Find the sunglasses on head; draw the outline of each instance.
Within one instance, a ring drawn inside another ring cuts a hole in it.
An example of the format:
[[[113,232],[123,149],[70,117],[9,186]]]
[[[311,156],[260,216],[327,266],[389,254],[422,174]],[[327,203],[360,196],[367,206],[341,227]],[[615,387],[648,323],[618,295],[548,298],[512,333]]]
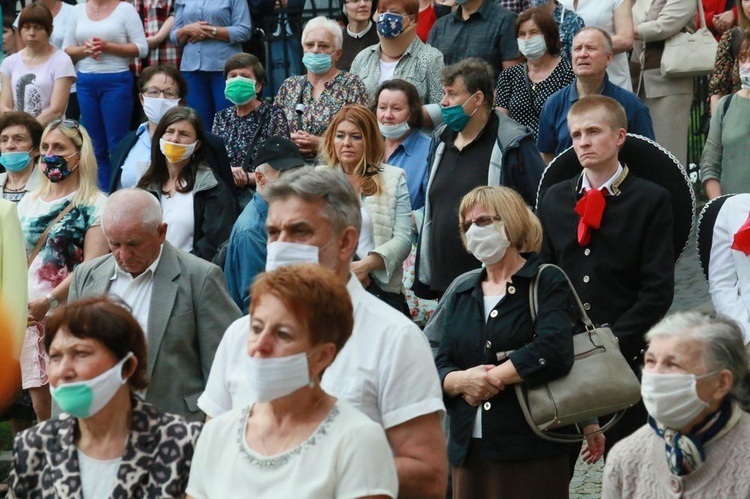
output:
[[[501,217],[499,216],[481,215],[483,216],[478,217],[473,221],[469,221],[467,220],[459,224],[461,229],[466,233],[470,228],[473,224],[479,227],[485,227],[489,225],[494,221],[501,221]]]
[[[68,129],[74,129],[78,130],[80,127],[80,123],[73,119],[56,119],[49,123],[49,127],[56,127],[61,126]]]

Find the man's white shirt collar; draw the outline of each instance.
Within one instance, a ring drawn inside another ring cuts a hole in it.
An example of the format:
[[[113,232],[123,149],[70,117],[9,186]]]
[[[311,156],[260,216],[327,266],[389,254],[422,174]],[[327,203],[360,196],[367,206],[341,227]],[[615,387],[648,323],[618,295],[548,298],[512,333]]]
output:
[[[600,189],[606,189],[610,195],[616,195],[612,187],[612,186],[622,173],[623,171],[623,167],[618,161],[618,167],[614,175],[603,184]],[[581,188],[579,192],[585,192],[589,189],[591,189],[591,185],[588,179],[584,170],[582,177]]]
[[[113,274],[110,280],[115,280],[120,275],[127,277],[133,280],[144,275],[150,274],[153,275],[157,268],[161,258],[163,250],[163,244],[160,248],[159,254],[155,260],[143,273],[136,277],[133,277],[131,273],[123,269],[118,265],[115,259],[115,269]]]

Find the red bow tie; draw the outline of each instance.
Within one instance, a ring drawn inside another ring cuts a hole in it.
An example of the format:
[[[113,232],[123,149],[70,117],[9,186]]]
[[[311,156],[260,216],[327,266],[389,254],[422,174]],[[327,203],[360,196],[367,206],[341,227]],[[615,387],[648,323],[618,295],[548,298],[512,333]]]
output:
[[[750,214],[748,218],[742,226],[738,230],[734,235],[733,243],[731,249],[741,251],[746,255],[750,255]]]
[[[599,229],[606,204],[605,196],[599,189],[588,189],[584,195],[577,203],[575,207],[575,212],[581,217],[578,225],[577,234],[577,238],[579,245],[584,246],[588,245],[590,241],[592,229]]]

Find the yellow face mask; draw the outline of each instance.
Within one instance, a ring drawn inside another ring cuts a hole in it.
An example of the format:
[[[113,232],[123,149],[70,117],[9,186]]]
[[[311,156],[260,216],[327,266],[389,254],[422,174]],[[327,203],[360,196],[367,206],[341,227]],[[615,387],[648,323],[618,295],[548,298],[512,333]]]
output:
[[[160,149],[168,161],[173,164],[178,163],[190,157],[195,150],[198,141],[191,144],[183,144],[166,141],[163,137],[160,141]]]

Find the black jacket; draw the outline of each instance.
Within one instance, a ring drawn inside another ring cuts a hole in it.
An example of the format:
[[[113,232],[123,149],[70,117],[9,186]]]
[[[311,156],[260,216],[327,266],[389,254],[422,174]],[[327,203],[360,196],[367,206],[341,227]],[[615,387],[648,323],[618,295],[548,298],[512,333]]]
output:
[[[205,158],[208,165],[215,173],[220,180],[224,183],[233,197],[237,198],[240,192],[236,189],[232,175],[229,158],[222,138],[206,131],[206,137],[207,141],[205,154]],[[138,140],[138,136],[136,131],[129,131],[115,148],[111,154],[110,159],[111,170],[110,171],[110,182],[109,193],[111,194],[117,190],[121,175],[124,162],[131,150]]]
[[[539,203],[538,214],[544,228],[544,236],[541,256],[544,261],[557,264],[568,274],[588,312],[589,317],[597,325],[610,324],[619,341],[622,352],[633,367],[640,362],[640,352],[645,346],[644,334],[666,314],[672,302],[674,291],[674,275],[673,216],[669,193],[659,185],[639,178],[629,173],[619,186],[620,194],[607,196],[600,229],[592,231],[590,242],[585,248],[577,243],[577,229],[579,217],[573,210],[579,198],[580,176],[551,186],[542,196]]]
[[[193,247],[190,253],[210,262],[215,256],[219,246],[225,241],[229,239],[233,225],[238,215],[238,209],[236,201],[230,194],[224,183],[218,180],[212,171],[203,166],[197,171],[194,189],[194,234]],[[162,194],[159,186],[151,185],[146,189],[159,199]]]
[[[489,320],[485,322],[483,295],[481,284],[486,277],[486,269],[478,269],[459,276],[449,287],[425,330],[431,343],[440,343],[435,361],[442,382],[449,373],[485,364],[499,365],[497,353],[515,350],[509,357],[522,379],[531,386],[557,378],[569,372],[573,364],[572,322],[570,316],[570,293],[568,285],[561,273],[548,270],[541,275],[538,289],[539,307],[536,325],[532,323],[529,306],[529,287],[542,260],[534,253],[526,255],[527,261],[506,287],[506,295],[494,308]],[[490,460],[515,460],[546,457],[568,453],[568,446],[543,440],[534,434],[524,418],[511,385],[482,405],[482,456]],[[450,417],[449,460],[453,465],[462,466],[467,453],[477,408],[470,406],[461,396],[444,399]]]

